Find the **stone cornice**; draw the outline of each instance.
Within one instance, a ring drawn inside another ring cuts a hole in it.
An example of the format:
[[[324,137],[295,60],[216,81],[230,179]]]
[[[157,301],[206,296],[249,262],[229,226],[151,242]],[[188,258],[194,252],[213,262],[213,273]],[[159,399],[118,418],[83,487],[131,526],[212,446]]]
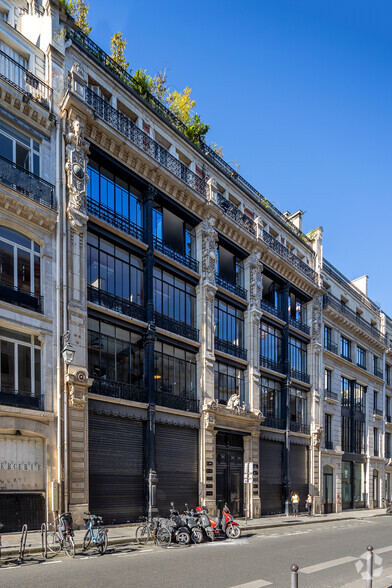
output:
[[[358,375],[361,382],[367,379],[377,384],[382,386],[384,382],[383,378],[379,378],[370,372],[361,368],[354,363],[349,361],[334,353],[324,348],[323,351],[323,358],[325,354],[326,357],[338,363],[345,368],[345,373],[350,373],[348,372],[353,371]]]
[[[326,306],[323,310],[324,315],[331,320],[335,329],[337,324],[348,330],[355,339],[362,339],[362,342],[366,342],[368,346],[370,346],[377,350],[381,355],[386,349],[385,345],[379,340],[373,336],[359,325],[351,320],[348,316],[342,314],[330,306]]]
[[[30,100],[26,101],[26,97],[20,92],[4,80],[0,80],[0,105],[13,115],[18,119],[24,122],[49,138],[55,119],[54,115],[34,101]]]
[[[15,215],[21,219],[37,226],[51,232],[55,227],[57,220],[57,212],[46,207],[15,190],[8,186],[0,185],[0,207]]]

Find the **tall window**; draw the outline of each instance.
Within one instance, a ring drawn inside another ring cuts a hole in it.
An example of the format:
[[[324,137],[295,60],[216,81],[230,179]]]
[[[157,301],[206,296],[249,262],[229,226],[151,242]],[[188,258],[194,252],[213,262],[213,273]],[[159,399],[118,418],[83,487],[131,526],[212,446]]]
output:
[[[385,401],[386,399],[386,404],[385,408],[386,414],[386,418],[391,417],[391,398],[390,396],[386,396]]]
[[[325,369],[325,380],[324,384],[325,388],[325,391],[330,392],[332,391],[332,371],[328,369]]]
[[[196,380],[196,358],[195,354],[173,346],[157,341],[156,340],[154,348],[154,379],[156,391],[192,399],[196,399],[197,395]]]
[[[307,424],[308,417],[307,406],[308,393],[298,389],[291,388],[290,395],[290,404],[291,408],[290,415],[290,420],[297,423],[302,424]]]
[[[278,364],[280,364],[281,360],[281,344],[282,334],[280,330],[264,322],[261,322],[260,329],[260,355],[265,358],[269,359]]]
[[[232,284],[236,284],[242,287],[244,286],[244,272],[243,261],[235,255],[219,244],[217,248],[217,274],[226,281]]]
[[[387,432],[385,434],[385,457],[387,458],[391,458],[391,434]]]
[[[260,387],[261,397],[260,408],[264,416],[278,419],[281,418],[281,384],[273,380],[265,378],[261,378]]]
[[[215,392],[215,396],[221,404],[226,404],[231,395],[235,393],[240,393],[241,402],[244,401],[244,370],[237,369],[232,366],[218,362],[216,362],[214,368]]]
[[[153,235],[167,246],[175,251],[189,256],[195,259],[196,255],[196,239],[194,229],[175,214],[165,208],[156,205],[153,210]]]
[[[346,338],[347,337],[341,336],[341,357],[350,361],[351,361],[351,341]]]
[[[307,373],[307,345],[303,342],[296,339],[292,337],[289,337],[289,344],[290,364],[292,368],[299,372],[303,373]]]
[[[387,365],[385,367],[385,374],[386,384],[389,385],[391,384],[390,371],[390,367],[391,366]]]
[[[138,226],[142,226],[141,201],[141,194],[135,187],[130,184],[125,175],[121,178],[90,158],[88,167],[89,181],[87,188],[87,195],[89,199],[120,214]]]
[[[362,368],[365,369],[366,369],[366,350],[358,346],[357,347],[357,365]]]
[[[359,454],[364,453],[365,439],[364,433],[364,429],[365,423],[361,421],[354,420],[354,453],[358,453]]]
[[[175,320],[180,321],[194,327],[195,323],[195,308],[196,302],[195,289],[194,285],[167,272],[157,267],[154,267],[154,307],[157,312]]]
[[[341,402],[342,406],[346,407],[350,407],[351,405],[351,384],[350,380],[349,380],[343,376],[341,378]]]
[[[35,140],[31,138],[27,135],[7,125],[2,121],[0,121],[0,155],[5,158],[15,163],[26,170],[32,171],[36,175],[40,176],[40,144]]]
[[[41,346],[38,337],[0,327],[0,351],[1,363],[0,386],[1,392],[4,392],[39,399],[41,396]]]
[[[23,292],[40,296],[41,290],[41,253],[40,246],[32,240],[27,238],[22,234],[4,227],[0,227],[0,280],[3,285],[10,287]]]
[[[351,436],[352,418],[350,417],[342,416],[342,451],[345,452],[351,452],[352,450]]]
[[[325,438],[326,448],[328,449],[332,449],[332,415],[327,413],[325,413]]]
[[[215,336],[220,339],[231,343],[240,347],[244,347],[244,324],[243,311],[217,298],[215,300]]]
[[[374,399],[373,406],[374,410],[376,411],[380,409],[379,402],[379,398],[380,396],[378,391],[374,390],[374,394],[373,401]]]
[[[330,350],[331,350],[332,338],[332,329],[329,327],[328,326],[324,326],[324,345],[325,349]]]
[[[358,412],[364,413],[365,412],[366,400],[366,394],[367,388],[364,386],[357,383],[355,383],[354,392],[354,409]]]
[[[140,259],[127,251],[93,234],[88,234],[88,240],[87,279],[90,286],[104,291],[139,305],[143,304],[143,265]]]
[[[141,335],[129,331],[105,322],[89,318],[88,323],[88,355],[89,375],[93,378],[108,381],[129,384],[139,387],[143,387],[143,344]]]
[[[374,375],[376,375],[380,377],[382,377],[382,373],[380,369],[380,358],[375,355],[373,357],[373,371]]]
[[[379,429],[376,427],[375,426],[373,430],[374,444],[374,455],[377,456],[379,455]]]
[[[289,318],[305,323],[306,321],[306,306],[304,302],[300,299],[293,293],[290,293],[288,297],[288,314]]]

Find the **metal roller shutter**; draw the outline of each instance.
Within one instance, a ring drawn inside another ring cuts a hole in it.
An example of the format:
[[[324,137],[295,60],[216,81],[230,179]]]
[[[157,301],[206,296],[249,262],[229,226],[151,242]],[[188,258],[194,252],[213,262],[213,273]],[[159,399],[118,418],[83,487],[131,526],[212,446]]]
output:
[[[198,430],[190,428],[173,426],[161,424],[156,424],[156,463],[158,479],[157,496],[157,504],[160,515],[164,516],[168,514],[171,501],[181,511],[187,502],[190,508],[197,506],[198,498]]]
[[[23,525],[27,524],[29,530],[39,529],[41,525],[46,519],[45,510],[45,497],[41,494],[0,494],[0,522],[4,525],[3,532],[20,531]]]
[[[300,511],[305,511],[305,503],[308,492],[309,486],[308,455],[308,447],[303,445],[298,445],[290,444],[290,468],[291,490],[298,493],[300,498]]]
[[[105,524],[135,522],[145,511],[143,464],[143,422],[112,416],[89,413],[89,478],[90,512],[103,516]]]
[[[282,468],[283,448],[283,444],[279,442],[261,439],[260,442],[260,482],[261,514],[274,514],[283,512]]]

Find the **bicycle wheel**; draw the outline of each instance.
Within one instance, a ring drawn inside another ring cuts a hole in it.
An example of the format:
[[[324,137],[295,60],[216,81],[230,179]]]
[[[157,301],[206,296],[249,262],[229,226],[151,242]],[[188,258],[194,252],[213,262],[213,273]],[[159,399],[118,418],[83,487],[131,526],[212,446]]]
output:
[[[56,554],[60,552],[61,548],[61,540],[57,532],[58,531],[52,531],[48,533],[47,538],[47,547],[49,551]]]
[[[106,552],[108,543],[108,538],[107,533],[102,530],[101,529],[98,533],[97,543],[97,547],[100,554],[102,555]]]
[[[74,557],[75,555],[75,546],[73,537],[70,535],[65,535],[63,542],[63,547],[66,553],[69,557]]]
[[[87,550],[90,545],[91,541],[91,534],[90,530],[87,530],[85,535],[83,539],[83,550]]]
[[[166,527],[162,527],[157,531],[156,536],[156,542],[158,546],[166,548],[170,546],[171,540],[171,532]]]
[[[141,545],[145,545],[149,540],[151,536],[151,532],[150,528],[148,524],[145,524],[138,526],[136,530],[136,539],[137,543]]]

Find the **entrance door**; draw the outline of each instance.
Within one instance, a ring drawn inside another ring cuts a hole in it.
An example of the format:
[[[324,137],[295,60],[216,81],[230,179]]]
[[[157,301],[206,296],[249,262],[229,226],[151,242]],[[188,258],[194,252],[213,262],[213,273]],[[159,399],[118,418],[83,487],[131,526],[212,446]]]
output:
[[[217,507],[221,510],[226,502],[233,516],[242,516],[243,512],[243,441],[242,436],[233,434],[222,433],[218,433],[216,441],[216,487]]]
[[[378,508],[379,506],[379,498],[378,500],[379,494],[379,479],[378,470],[373,469],[373,508]]]
[[[325,466],[323,476],[323,492],[324,512],[325,514],[332,513],[333,503],[333,471],[331,466]]]

